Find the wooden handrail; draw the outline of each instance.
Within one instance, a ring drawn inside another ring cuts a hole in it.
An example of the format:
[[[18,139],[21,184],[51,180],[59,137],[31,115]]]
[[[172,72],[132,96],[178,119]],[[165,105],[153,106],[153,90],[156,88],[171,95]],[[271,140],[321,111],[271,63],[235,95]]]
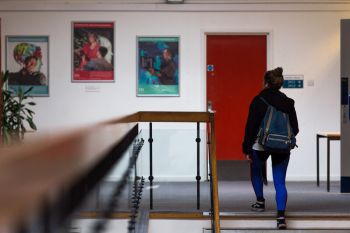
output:
[[[220,213],[219,204],[218,185],[217,172],[216,151],[216,142],[215,129],[215,125],[214,114],[210,114],[210,131],[211,139],[210,137],[211,147],[211,154],[210,158],[211,162],[211,173],[213,197],[213,208],[215,233],[220,233]]]
[[[2,82],[3,79],[1,76],[0,80],[0,129],[2,128],[3,118],[2,119],[3,106],[2,91],[2,87],[3,83]],[[2,34],[2,22],[0,17],[0,54],[2,54],[2,40],[1,42]],[[2,76],[1,72],[2,64],[2,59],[0,55],[0,77],[1,75]],[[0,147],[2,143],[2,139],[1,136],[2,132],[0,132]]]
[[[210,113],[206,112],[138,112],[139,119],[137,120],[140,122],[210,122]]]
[[[120,141],[137,122],[205,122],[210,123],[211,140],[211,156],[214,205],[215,233],[220,233],[219,205],[215,147],[216,147],[214,117],[213,113],[205,112],[139,112],[128,116],[108,121],[78,130],[73,132],[47,138],[43,138],[35,143],[13,148],[0,148],[0,233],[4,226],[15,226],[21,223],[25,218],[34,214],[43,206],[43,202],[55,197],[62,187],[66,187],[70,185],[96,165],[111,147]]]
[[[63,188],[69,187],[79,180],[79,178],[87,174],[93,167],[97,165],[113,146],[122,140],[136,124],[121,124],[112,125],[108,124],[99,124],[70,133],[43,139],[35,143],[12,148],[0,148],[0,233],[5,227],[21,225],[30,216],[37,215],[41,208],[45,205],[49,204],[50,199],[55,198],[61,193]]]
[[[212,114],[213,113],[205,112],[169,112],[149,111],[142,111],[120,118],[111,120],[106,122],[110,123],[131,122],[182,122],[184,123],[189,122],[187,123],[194,122],[205,122],[210,123],[210,114]]]
[[[3,101],[2,92],[3,92],[2,88],[3,84],[3,75],[0,70],[0,130],[1,130],[2,129],[3,119]],[[1,146],[3,142],[2,137],[2,132],[0,131],[0,147]],[[1,34],[1,18],[0,20],[0,36]],[[1,66],[1,57],[0,59],[0,68]],[[0,53],[1,51],[1,45],[0,46]],[[1,39],[0,38],[0,42],[1,44]]]

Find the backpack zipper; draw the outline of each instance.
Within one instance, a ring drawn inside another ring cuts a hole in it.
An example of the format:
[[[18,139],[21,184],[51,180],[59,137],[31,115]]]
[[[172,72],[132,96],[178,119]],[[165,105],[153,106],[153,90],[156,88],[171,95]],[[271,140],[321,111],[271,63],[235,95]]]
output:
[[[269,134],[269,136],[273,136],[282,137],[288,138],[290,137],[282,135],[276,134]]]

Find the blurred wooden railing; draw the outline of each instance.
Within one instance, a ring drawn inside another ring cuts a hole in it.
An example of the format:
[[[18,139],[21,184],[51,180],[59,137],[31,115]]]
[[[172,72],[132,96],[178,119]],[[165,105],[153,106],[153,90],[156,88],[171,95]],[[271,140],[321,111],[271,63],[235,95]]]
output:
[[[3,81],[3,72],[0,71],[0,129],[2,128],[3,120],[3,98],[2,94],[3,90],[2,91]],[[0,36],[1,34],[1,18],[0,20]],[[2,138],[0,138],[1,139],[0,142],[0,147],[2,144]],[[1,66],[1,57],[0,59],[0,68]],[[1,45],[0,47],[0,53],[1,51]],[[0,39],[0,44],[1,42],[1,37]],[[0,134],[1,136],[1,131]]]
[[[209,122],[210,142],[210,156],[214,220],[215,226],[215,232],[220,233],[219,206],[215,149],[216,145],[214,125],[214,114],[206,112],[139,112],[128,116],[94,125],[59,135],[39,138],[33,142],[14,147],[0,147],[0,232],[20,232],[22,226],[26,225],[35,216],[45,213],[45,208],[57,202],[63,192],[74,188],[75,184],[91,185],[89,179],[98,182],[98,175],[101,179],[105,174],[91,172],[104,162],[108,161],[111,167],[118,161],[118,157],[111,157],[111,151],[124,152],[138,133],[138,122]],[[68,208],[74,208],[74,198],[71,204]]]
[[[43,138],[35,142],[16,147],[0,148],[0,232],[21,232],[21,228],[25,228],[34,216],[40,216],[45,209],[50,208],[57,203],[62,196],[66,196],[66,203],[70,204],[64,212],[69,212],[69,209],[73,209],[74,205],[78,205],[78,199],[83,198],[77,185],[81,187],[91,186],[98,176],[102,176],[100,166],[105,166],[105,161],[110,161],[117,162],[118,159],[128,147],[138,132],[137,124],[134,123],[130,124],[123,123],[121,124],[99,124],[73,132],[47,138]],[[110,151],[118,151],[119,157],[113,157]]]

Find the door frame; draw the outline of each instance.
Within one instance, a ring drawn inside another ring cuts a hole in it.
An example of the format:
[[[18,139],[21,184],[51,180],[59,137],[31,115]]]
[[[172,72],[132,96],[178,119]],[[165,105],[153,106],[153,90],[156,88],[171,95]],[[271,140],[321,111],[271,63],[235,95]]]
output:
[[[202,71],[201,76],[203,81],[202,96],[204,96],[204,100],[202,102],[202,109],[207,112],[207,53],[207,36],[212,35],[266,35],[267,47],[266,46],[267,52],[267,70],[272,69],[274,65],[273,58],[273,30],[271,29],[244,30],[230,29],[216,29],[201,29],[201,52],[202,50],[201,59],[202,57],[201,66]],[[206,175],[207,175],[206,179],[209,180],[209,164],[208,151],[206,151],[206,164],[207,166],[206,171]],[[205,130],[206,132],[207,128],[206,126]],[[207,135],[207,132],[204,134]],[[205,149],[208,150],[208,148]]]

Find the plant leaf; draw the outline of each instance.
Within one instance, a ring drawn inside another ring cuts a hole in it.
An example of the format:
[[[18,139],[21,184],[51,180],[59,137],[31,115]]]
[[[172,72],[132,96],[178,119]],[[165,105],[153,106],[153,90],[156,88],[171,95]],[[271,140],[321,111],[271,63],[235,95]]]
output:
[[[4,73],[2,73],[3,82],[3,86],[5,84],[9,77],[9,71],[8,70]]]
[[[13,136],[17,135],[22,137],[27,130],[24,123],[27,122],[31,129],[37,130],[37,127],[33,121],[33,116],[35,113],[31,109],[27,108],[28,105],[33,106],[37,104],[34,102],[23,102],[27,99],[33,97],[29,94],[33,89],[33,87],[23,89],[20,87],[16,90],[12,90],[8,89],[3,85],[1,88],[3,89],[1,97],[3,102],[2,101],[2,106],[1,113],[3,117],[2,121],[1,132],[3,136],[3,141],[7,143],[11,143]],[[1,81],[5,82],[8,81],[9,76],[9,72],[7,70],[5,73],[1,73],[0,76]]]
[[[24,133],[28,131],[26,129],[23,124],[22,122],[21,127],[22,132],[24,132]]]
[[[31,110],[27,108],[24,109],[31,115],[32,115],[36,114]]]
[[[5,140],[5,141],[8,145],[11,141],[11,137],[7,129],[6,131],[5,129],[4,134],[5,138],[4,136]]]
[[[23,91],[21,87],[19,87],[17,92],[17,96],[20,98],[23,97]]]
[[[24,96],[25,95],[32,91],[33,87],[32,85],[29,89],[24,92]]]
[[[33,130],[37,130],[37,128],[35,124],[34,123],[31,118],[28,118],[26,119],[30,126]]]

